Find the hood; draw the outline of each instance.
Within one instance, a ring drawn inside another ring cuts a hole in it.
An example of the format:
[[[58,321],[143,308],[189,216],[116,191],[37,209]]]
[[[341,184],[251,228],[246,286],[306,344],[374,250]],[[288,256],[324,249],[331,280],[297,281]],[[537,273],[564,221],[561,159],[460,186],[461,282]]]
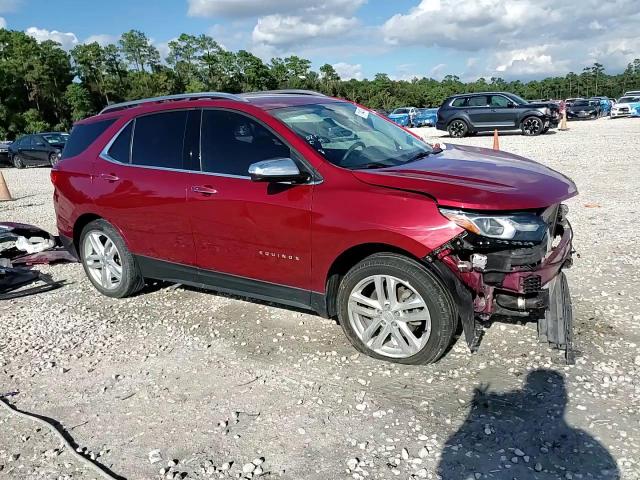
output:
[[[539,108],[548,108],[554,110],[558,110],[559,108],[560,107],[556,104],[552,102],[530,102],[526,104],[526,107]]]
[[[576,195],[578,189],[570,179],[559,173],[534,161],[516,155],[484,148],[446,144],[445,151],[405,165],[372,170],[356,170],[352,172],[356,178],[371,185],[424,193],[434,198],[439,205],[471,210],[496,210],[500,211],[538,209],[558,203]]]

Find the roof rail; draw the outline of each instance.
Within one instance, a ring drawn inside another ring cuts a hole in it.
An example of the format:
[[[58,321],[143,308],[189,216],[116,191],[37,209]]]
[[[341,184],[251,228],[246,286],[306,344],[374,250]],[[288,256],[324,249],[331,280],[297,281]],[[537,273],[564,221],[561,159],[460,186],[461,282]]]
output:
[[[200,93],[192,93],[163,96],[130,101],[109,105],[102,109],[99,114],[122,110],[144,104],[153,103],[158,103],[170,101],[187,100],[195,100],[207,98],[214,99],[225,99],[246,102],[248,101],[239,95],[221,92],[202,92]]]
[[[299,95],[320,96],[325,97],[326,95],[322,93],[310,90],[300,89],[279,89],[275,90],[268,90],[245,93],[243,96],[268,95]]]

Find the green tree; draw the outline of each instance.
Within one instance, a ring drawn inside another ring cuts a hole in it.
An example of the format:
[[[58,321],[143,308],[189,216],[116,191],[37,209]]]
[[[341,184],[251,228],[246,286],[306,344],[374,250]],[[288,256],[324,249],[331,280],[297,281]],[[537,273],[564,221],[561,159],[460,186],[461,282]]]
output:
[[[75,122],[95,113],[90,93],[84,85],[77,83],[72,83],[67,86],[64,97],[66,102],[70,110],[71,121]]]

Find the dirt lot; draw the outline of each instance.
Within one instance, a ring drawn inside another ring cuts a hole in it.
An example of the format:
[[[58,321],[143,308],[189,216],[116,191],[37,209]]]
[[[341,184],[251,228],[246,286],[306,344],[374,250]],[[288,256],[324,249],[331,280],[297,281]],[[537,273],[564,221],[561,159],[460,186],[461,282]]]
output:
[[[568,274],[575,303],[577,365],[565,366],[558,352],[536,342],[535,325],[495,325],[488,331],[478,353],[471,356],[461,340],[437,365],[414,367],[383,363],[355,354],[336,323],[299,311],[183,287],[152,286],[134,298],[116,301],[99,295],[90,285],[78,264],[42,268],[69,283],[55,292],[0,303],[0,393],[19,391],[11,400],[18,408],[56,419],[75,441],[115,474],[127,479],[255,477],[294,479],[384,478],[507,479],[640,479],[640,244],[637,231],[640,212],[640,119],[602,120],[569,124],[572,129],[532,139],[510,134],[501,137],[502,149],[536,159],[574,178],[582,194],[569,202],[579,256]],[[73,458],[49,432],[0,410],[0,479],[89,479],[97,476]],[[55,230],[48,168],[2,169],[3,173],[17,201],[0,205],[0,219],[30,223]],[[491,147],[490,134],[452,142]],[[430,140],[449,142],[433,129],[419,130]]]

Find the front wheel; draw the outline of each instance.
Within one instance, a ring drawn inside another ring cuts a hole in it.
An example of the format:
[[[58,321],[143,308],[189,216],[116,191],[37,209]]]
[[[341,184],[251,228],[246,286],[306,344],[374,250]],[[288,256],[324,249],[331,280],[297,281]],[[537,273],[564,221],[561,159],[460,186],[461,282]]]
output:
[[[337,302],[339,320],[347,337],[357,350],[377,359],[406,364],[425,364],[437,361],[450,345],[455,333],[457,322],[457,313],[450,293],[432,273],[414,260],[397,254],[386,253],[369,256],[351,269],[344,277],[339,288]]]
[[[461,138],[466,136],[469,130],[467,125],[465,121],[457,119],[459,120],[453,120],[448,126],[447,130],[450,136],[454,138]]]
[[[536,136],[541,134],[544,127],[542,120],[540,118],[533,116],[525,118],[522,122],[521,128],[524,135],[529,136]]]
[[[54,167],[58,161],[59,158],[57,153],[51,153],[49,156],[49,163],[51,167]]]
[[[144,281],[134,258],[127,248],[124,241],[116,229],[102,218],[89,223],[83,230],[80,237],[80,256],[86,275],[97,290],[104,295],[116,298],[120,298],[129,296],[140,290],[144,286]]]

